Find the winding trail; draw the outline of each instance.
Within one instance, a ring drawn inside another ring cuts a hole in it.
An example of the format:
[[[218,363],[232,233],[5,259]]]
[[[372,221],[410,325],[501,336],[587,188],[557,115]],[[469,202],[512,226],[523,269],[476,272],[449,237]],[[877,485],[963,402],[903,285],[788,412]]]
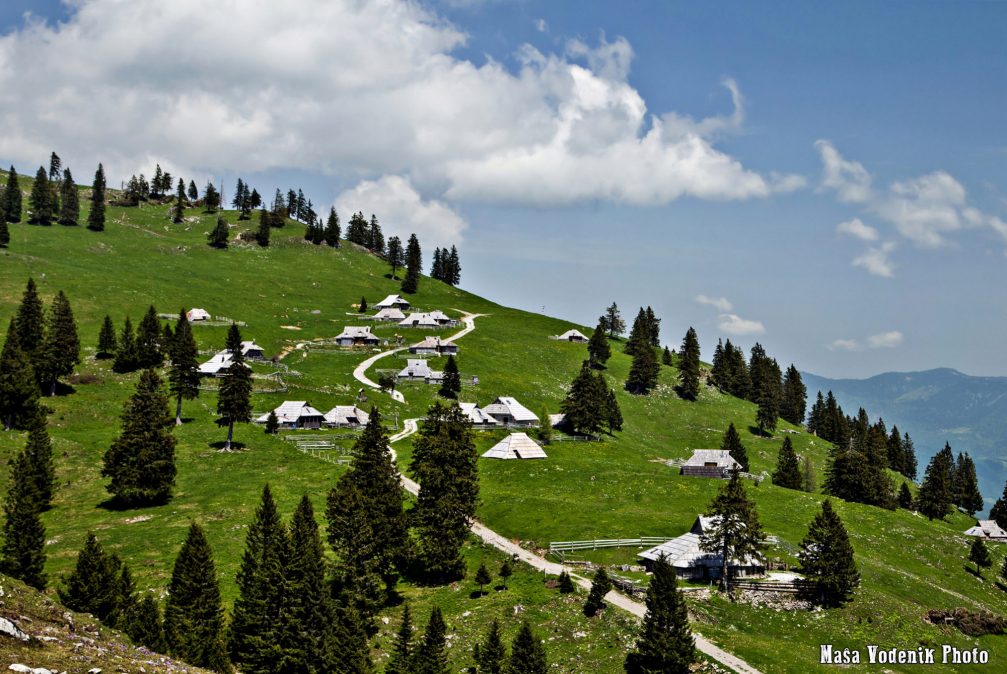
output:
[[[473,520],[470,530],[482,541],[546,574],[558,575],[565,570],[580,587],[590,590],[591,580],[580,575],[576,570],[551,561],[520,546],[477,521]],[[762,673],[740,658],[720,648],[693,630],[696,648],[712,659],[740,674],[760,674]],[[646,613],[646,605],[614,590],[606,594],[605,601],[611,605],[642,619]],[[403,421],[403,430],[389,438],[390,443],[398,442],[416,433],[420,419],[412,418]],[[400,472],[400,481],[405,490],[416,497],[419,493],[420,485]],[[397,455],[394,449],[389,446],[393,464],[397,466]]]

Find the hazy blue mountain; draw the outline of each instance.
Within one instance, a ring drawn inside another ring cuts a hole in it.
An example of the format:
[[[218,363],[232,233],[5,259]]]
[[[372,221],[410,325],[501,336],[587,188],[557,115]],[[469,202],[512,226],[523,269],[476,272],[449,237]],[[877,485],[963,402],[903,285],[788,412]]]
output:
[[[989,506],[1002,493],[1007,474],[1007,377],[980,377],[967,375],[952,369],[941,368],[921,372],[885,373],[865,379],[829,379],[809,373],[801,373],[808,390],[809,408],[819,390],[825,393],[831,389],[847,414],[855,414],[859,407],[865,407],[872,419],[881,416],[890,428],[894,423],[913,437],[918,457],[920,480],[931,456],[948,441],[956,454],[960,451],[968,451],[976,461],[981,490]]]

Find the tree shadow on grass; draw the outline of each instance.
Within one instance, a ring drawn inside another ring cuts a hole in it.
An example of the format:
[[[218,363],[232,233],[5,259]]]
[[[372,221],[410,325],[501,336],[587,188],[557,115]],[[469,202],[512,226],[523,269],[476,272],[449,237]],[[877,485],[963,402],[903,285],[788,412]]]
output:
[[[981,572],[977,570],[972,568],[968,565],[964,565],[963,568],[965,571],[981,580],[985,580]]]
[[[171,499],[157,502],[143,502],[139,503],[133,502],[127,502],[114,496],[99,503],[97,507],[101,509],[113,512],[138,511],[162,506]]]
[[[226,441],[218,441],[216,442],[208,443],[208,446],[214,449],[219,450],[224,450],[227,445]],[[230,449],[231,451],[235,451],[244,450],[246,447],[245,443],[237,441],[232,441]]]

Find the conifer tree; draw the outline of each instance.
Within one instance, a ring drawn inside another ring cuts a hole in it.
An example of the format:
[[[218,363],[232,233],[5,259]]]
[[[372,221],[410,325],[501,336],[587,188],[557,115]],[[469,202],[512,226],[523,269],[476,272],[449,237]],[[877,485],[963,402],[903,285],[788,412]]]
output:
[[[775,485],[791,489],[801,489],[802,483],[802,479],[798,459],[789,436],[784,439],[784,441],[778,453],[778,459],[776,468],[772,475],[772,480]]]
[[[830,500],[826,499],[822,504],[822,509],[810,524],[808,532],[800,544],[799,558],[806,583],[805,592],[818,603],[831,607],[839,606],[851,599],[853,592],[859,584],[860,578],[854,558],[854,552],[847,532],[840,518],[833,508]]]
[[[223,451],[230,451],[232,447],[234,424],[238,422],[247,423],[251,421],[251,403],[250,399],[253,385],[250,367],[245,364],[239,348],[232,356],[232,363],[225,371],[225,375],[222,379],[218,395],[217,412],[227,421],[228,429],[227,439]]]
[[[436,280],[444,281],[444,275],[442,259],[442,253],[441,248],[437,247],[434,251],[432,258],[432,263],[430,272],[430,276]]]
[[[798,426],[804,423],[806,408],[806,396],[807,392],[799,371],[791,364],[784,375],[783,384],[783,394],[780,409],[780,416],[787,421]]]
[[[1007,485],[1006,483],[1003,492],[1000,498],[999,497],[991,508],[989,515],[991,519],[997,522],[997,524],[1003,528],[1007,528]]]
[[[479,595],[481,596],[485,594],[484,589],[485,585],[493,581],[485,564],[480,564],[473,580],[479,587]]]
[[[40,351],[45,338],[45,328],[43,304],[33,278],[29,278],[19,306],[15,316],[15,328],[17,332],[19,345],[32,361],[36,376],[40,374],[37,370],[40,363]]]
[[[34,181],[29,198],[29,206],[31,210],[30,224],[50,225],[55,215],[56,209],[55,194],[53,188],[48,179],[46,170],[40,166]]]
[[[722,440],[721,449],[729,451],[730,455],[741,464],[741,470],[745,472],[749,471],[749,463],[746,449],[742,443],[739,435],[733,423],[730,423],[728,428]]]
[[[204,189],[204,203],[205,213],[215,214],[220,206],[221,199],[219,191],[218,191],[211,181],[207,183]]]
[[[7,248],[10,242],[10,234],[8,224],[2,211],[0,211],[0,248]],[[2,198],[2,194],[0,194],[0,198]]]
[[[546,651],[541,641],[534,634],[528,622],[524,621],[513,641],[507,670],[508,674],[546,674],[548,670]]]
[[[260,247],[268,247],[270,242],[271,224],[271,214],[262,208],[259,212],[259,221],[258,228],[255,235],[255,240]]]
[[[899,507],[907,510],[911,510],[913,505],[913,499],[907,483],[903,481],[898,494],[898,501]]]
[[[89,531],[84,546],[78,554],[74,570],[63,579],[62,585],[58,590],[60,602],[70,609],[78,612],[89,613],[102,622],[107,622],[108,618],[116,611],[121,598],[118,585],[122,563],[115,555],[106,553],[94,534]]]
[[[571,593],[575,592],[575,586],[571,577],[568,572],[564,570],[561,573],[559,577],[559,583],[558,588],[561,594]]]
[[[224,619],[219,587],[211,549],[202,529],[198,524],[192,522],[185,541],[175,560],[164,617],[165,640],[170,654],[192,665],[211,669],[218,672],[230,672],[230,665],[224,645]]]
[[[607,573],[604,568],[600,568],[595,572],[589,594],[583,609],[585,616],[592,617],[596,615],[598,611],[605,607],[604,597],[612,590],[612,583]]]
[[[384,674],[411,674],[411,669],[414,653],[413,634],[414,630],[412,625],[409,604],[404,602],[402,613],[399,630],[398,629],[390,660],[384,670]]]
[[[609,338],[614,339],[621,335],[625,330],[625,323],[621,317],[617,304],[614,302],[606,309],[605,318],[605,323]]]
[[[231,615],[228,648],[232,661],[241,665],[242,670],[250,673],[276,671],[281,657],[278,632],[285,591],[283,583],[284,567],[289,557],[289,539],[267,483],[263,489],[261,500],[247,534],[244,553],[236,578],[238,593]]]
[[[50,438],[46,429],[46,417],[39,412],[28,424],[29,430],[28,437],[24,452],[27,463],[27,468],[31,481],[28,491],[35,496],[40,511],[45,511],[50,508],[55,488],[55,469]]]
[[[88,229],[94,231],[103,231],[105,223],[105,176],[103,167],[100,163],[97,168],[91,190],[91,203],[88,218]]]
[[[974,461],[968,453],[959,453],[954,474],[955,482],[953,486],[955,494],[954,503],[970,514],[973,515],[984,507],[984,500],[979,490]]]
[[[223,249],[228,247],[229,229],[226,221],[223,216],[218,216],[215,227],[208,235],[208,242],[211,247]]]
[[[68,168],[63,171],[63,179],[60,185],[60,195],[59,199],[61,206],[58,220],[61,225],[68,226],[77,226],[80,214],[79,195],[76,186],[73,181],[71,170]]]
[[[125,404],[122,416],[122,431],[104,455],[102,475],[111,479],[107,489],[120,503],[129,506],[164,503],[170,498],[176,475],[175,458],[175,440],[170,431],[172,420],[168,410],[168,400],[162,388],[162,382],[154,371],[148,369],[141,374],[134,394]]]
[[[5,430],[16,428],[26,428],[39,415],[39,389],[34,371],[29,357],[21,348],[16,327],[16,319],[11,319],[3,348],[0,352],[0,416]]]
[[[662,364],[666,366],[673,366],[673,359],[672,354],[668,346],[665,346],[662,353]]]
[[[508,580],[513,574],[513,570],[509,560],[505,559],[501,564],[499,575],[501,577],[503,589],[507,589]]]
[[[277,435],[279,428],[279,421],[275,412],[275,410],[270,410],[266,420],[264,430],[266,434],[273,435]]]
[[[592,334],[587,347],[591,366],[598,369],[603,369],[611,356],[611,349],[601,319],[598,325]]]
[[[771,390],[764,390],[757,401],[756,422],[761,434],[768,435],[777,428],[778,408],[778,400]]]
[[[641,307],[633,323],[628,339],[624,348],[624,352],[629,355],[635,355],[646,346],[651,343],[650,334],[650,326],[645,309]]]
[[[902,467],[899,472],[911,480],[915,480],[917,473],[917,460],[913,443],[908,433],[905,433],[902,441],[902,452],[903,458],[902,463]]]
[[[401,286],[403,293],[412,294],[418,292],[419,286],[420,276],[422,269],[422,260],[420,244],[415,234],[411,234],[407,244],[405,256],[406,274]]]
[[[370,247],[371,251],[379,255],[384,255],[385,247],[385,240],[381,228],[375,215],[372,214],[370,223],[369,234]]]
[[[647,611],[645,615],[640,636],[636,643],[636,648],[627,655],[624,665],[627,674],[688,674],[696,657],[695,645],[689,624],[687,608],[683,597],[677,586],[675,570],[662,558],[655,562],[646,598]]]
[[[339,217],[334,207],[330,207],[330,211],[328,215],[324,232],[324,238],[327,245],[331,247],[338,248],[341,235],[341,231]]]
[[[50,396],[55,395],[57,380],[73,373],[74,368],[80,361],[80,346],[75,319],[69,302],[61,289],[53,300],[49,313],[43,341],[39,350],[39,367],[37,374],[47,389]]]
[[[141,368],[148,368],[159,367],[163,364],[164,358],[162,347],[163,333],[159,316],[155,307],[151,304],[137,327],[136,346],[137,365]]]
[[[694,329],[690,327],[683,340],[679,365],[679,384],[678,391],[680,396],[687,400],[695,400],[699,397],[700,385],[700,349],[697,335]]]
[[[119,339],[113,363],[113,371],[120,373],[124,373],[134,371],[138,366],[138,357],[135,337],[131,322],[128,315],[125,320],[122,332]]]
[[[397,236],[393,236],[388,239],[386,260],[391,266],[391,276],[394,281],[397,278],[396,273],[405,263],[405,255],[400,238]]]
[[[9,476],[8,490],[3,505],[4,515],[3,542],[0,546],[0,572],[19,580],[42,591],[48,581],[44,570],[45,560],[45,529],[41,519],[38,498],[34,491],[32,467],[26,454],[23,450],[15,457]]]
[[[153,652],[164,653],[167,649],[164,640],[164,632],[160,609],[157,601],[152,595],[147,595],[137,601],[126,618],[126,632],[134,644],[144,646]]]
[[[917,510],[929,519],[942,519],[949,513],[953,500],[951,477],[953,466],[953,457],[950,447],[947,443],[944,449],[933,456],[927,468],[924,479],[917,493],[916,504]]]
[[[234,322],[232,322],[229,327],[225,340],[225,350],[234,356],[239,356],[242,352],[242,337],[239,326]]]
[[[198,201],[199,195],[198,189],[194,181],[195,180],[190,180],[187,191],[187,197],[190,202],[194,203]]]
[[[639,395],[646,395],[658,385],[659,365],[653,350],[648,344],[636,350],[634,354],[630,370],[624,388],[631,393]]]
[[[703,532],[701,539],[701,549],[721,555],[721,567],[720,572],[721,588],[727,590],[729,563],[731,559],[744,559],[751,556],[760,557],[763,543],[763,533],[754,502],[749,498],[743,485],[738,471],[734,471],[727,484],[723,486],[706,511],[714,521],[710,528]]]
[[[365,313],[368,311],[368,307],[366,299],[364,296],[362,296],[358,306],[358,313]]]
[[[447,408],[436,402],[429,410],[425,421],[414,444],[411,468],[414,478],[423,485],[412,513],[415,527],[418,534],[419,558],[425,571],[435,579],[448,580],[463,577],[465,566],[460,554],[476,509],[479,488],[476,455],[470,423],[457,405]]]
[[[449,355],[443,371],[443,377],[439,393],[443,397],[451,399],[457,398],[461,390],[461,379],[457,364],[453,355]]]
[[[180,177],[177,187],[175,204],[172,209],[172,214],[173,222],[177,224],[184,222],[184,213],[186,198],[186,194],[184,181]]]
[[[478,674],[503,674],[507,657],[506,648],[502,639],[502,633],[498,621],[494,618],[487,631],[485,640],[475,646],[474,657]]]
[[[455,245],[453,245],[447,259],[447,275],[446,282],[452,286],[459,286],[460,280],[461,268],[459,254]]]
[[[9,170],[4,195],[4,212],[9,223],[17,223],[21,221],[22,203],[22,194],[17,173],[12,165]]]
[[[53,151],[50,158],[50,166],[48,175],[50,181],[54,182],[59,178],[61,166],[62,166],[60,157]]]
[[[413,674],[446,674],[450,672],[446,652],[446,634],[447,628],[444,622],[440,608],[435,606],[432,610],[421,640],[417,647],[413,663]]]
[[[809,455],[805,454],[801,460],[801,475],[802,483],[801,490],[810,493],[815,492],[817,488],[814,465]]]
[[[182,399],[191,400],[197,398],[199,394],[200,373],[198,360],[199,350],[185,311],[181,309],[171,344],[169,355],[171,361],[168,376],[170,390],[176,398],[176,406],[175,425],[182,425]]]

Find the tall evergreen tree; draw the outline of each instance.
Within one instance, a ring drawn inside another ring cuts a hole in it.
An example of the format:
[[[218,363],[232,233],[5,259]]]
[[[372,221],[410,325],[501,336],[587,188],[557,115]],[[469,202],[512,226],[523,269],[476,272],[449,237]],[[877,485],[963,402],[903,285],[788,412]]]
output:
[[[547,674],[548,668],[546,652],[541,640],[535,636],[528,621],[524,621],[513,641],[507,670],[508,674]]]
[[[32,361],[33,367],[38,368],[41,356],[40,352],[45,338],[45,326],[43,305],[33,278],[29,278],[19,306],[15,316],[15,328],[17,332],[19,345]],[[36,375],[40,374],[36,370]]]
[[[102,475],[111,479],[107,489],[119,502],[131,506],[152,503],[164,503],[170,498],[176,475],[175,456],[175,440],[170,431],[172,420],[168,410],[168,400],[163,390],[161,380],[153,370],[145,370],[140,376],[135,393],[125,404],[122,416],[122,431],[104,455]]]
[[[401,286],[402,292],[412,294],[418,292],[419,286],[420,276],[422,269],[422,258],[420,244],[415,234],[411,234],[406,247],[405,261],[406,269],[406,274]]]
[[[151,304],[138,325],[136,340],[137,363],[140,368],[148,368],[159,367],[163,364],[164,358],[162,347],[163,332],[159,316],[155,307]]]
[[[4,213],[8,223],[17,223],[21,221],[22,215],[22,194],[18,177],[13,165],[9,168],[4,196]]]
[[[369,229],[369,233],[370,249],[375,253],[379,255],[383,255],[385,250],[385,240],[379,223],[375,215],[372,213]]]
[[[60,185],[60,194],[59,199],[61,206],[58,220],[61,225],[68,226],[77,226],[80,214],[79,195],[76,186],[74,183],[70,169],[68,168],[63,171],[63,179]]]
[[[641,307],[633,323],[628,339],[624,348],[624,352],[630,355],[635,355],[646,346],[651,345],[651,324],[648,319],[645,309]]]
[[[60,157],[53,151],[50,158],[49,177],[50,181],[54,182],[59,179],[62,163]]]
[[[981,538],[975,538],[971,545],[968,560],[976,565],[976,573],[981,579],[982,575],[982,569],[992,567],[992,560],[988,549],[984,542]]]
[[[503,642],[501,629],[498,621],[494,619],[488,628],[485,639],[475,647],[474,656],[477,674],[503,674],[507,657],[506,647]]]
[[[675,570],[663,558],[655,561],[646,599],[647,611],[644,618],[642,630],[635,649],[627,655],[624,665],[627,674],[688,674],[696,657],[695,645],[689,624],[687,607],[682,593],[678,590]]]
[[[182,399],[191,400],[197,398],[199,394],[200,373],[198,360],[199,350],[185,311],[181,309],[170,348],[169,356],[171,361],[168,374],[169,386],[172,393],[176,398],[176,406],[175,425],[182,425]]]
[[[587,347],[591,366],[600,369],[604,368],[611,355],[611,350],[602,320],[599,320],[599,323],[592,334]]]
[[[396,273],[405,263],[405,254],[399,236],[393,236],[388,239],[387,252],[387,262],[392,266],[391,274],[393,280],[397,278]]]
[[[953,456],[950,447],[947,443],[943,449],[933,456],[927,468],[923,482],[918,490],[916,506],[918,511],[929,519],[942,519],[949,513],[953,500],[953,486],[951,482],[951,477],[954,465]]]
[[[106,553],[94,534],[89,531],[84,546],[78,554],[74,570],[63,579],[62,585],[58,590],[60,602],[70,609],[78,612],[89,613],[102,622],[107,622],[108,618],[116,611],[121,599],[118,583],[121,571],[122,563],[115,555]]]
[[[384,674],[411,674],[411,669],[414,653],[413,634],[414,630],[412,625],[409,604],[404,602],[402,613],[399,630],[398,629],[390,660],[384,670]]]
[[[604,597],[612,590],[612,583],[607,573],[602,566],[595,573],[592,582],[591,588],[583,609],[584,614],[588,617],[592,617],[596,615],[598,611],[605,607]]]
[[[157,600],[152,596],[146,595],[135,604],[127,617],[126,632],[134,644],[143,646],[155,652],[163,652],[167,650],[164,640],[164,632],[160,609]]]
[[[679,362],[679,383],[678,390],[681,397],[687,400],[697,400],[700,389],[700,349],[697,335],[694,329],[690,327],[683,340]]]
[[[105,177],[103,166],[99,163],[92,185],[91,192],[91,203],[88,218],[88,222],[87,229],[94,231],[103,231],[105,223]]]
[[[44,338],[39,350],[39,368],[37,374],[47,389],[50,396],[54,395],[58,379],[72,374],[74,368],[80,361],[80,346],[75,319],[69,302],[61,289],[53,300],[49,313]]]
[[[913,505],[913,499],[907,483],[903,481],[898,493],[898,503],[899,507],[907,510],[911,510]]]
[[[213,184],[214,183],[208,181],[204,189],[204,204],[205,212],[212,214],[216,213],[221,204],[221,200],[220,193]]]
[[[187,196],[188,200],[194,204],[198,201],[199,195],[198,189],[194,181],[195,180],[190,180],[187,190]]]
[[[798,556],[805,579],[807,593],[817,602],[830,607],[838,606],[849,601],[860,580],[854,556],[854,552],[844,525],[827,498],[822,504],[822,510],[812,521],[807,534],[801,542]]]
[[[806,399],[807,391],[799,372],[792,363],[786,371],[783,381],[783,395],[780,410],[780,416],[788,422],[799,426],[804,423],[806,411]]]
[[[789,436],[784,439],[784,441],[778,453],[778,459],[776,468],[772,475],[772,480],[775,485],[791,489],[801,489],[802,485],[802,477],[799,464],[798,459]]]
[[[959,453],[954,474],[955,479],[953,487],[954,491],[954,503],[970,514],[973,515],[984,507],[984,501],[979,489],[974,461],[968,453]]]
[[[325,241],[328,246],[338,248],[341,235],[341,231],[339,218],[334,207],[330,207],[330,211],[328,215],[324,232],[324,237]]]
[[[239,326],[234,322],[232,322],[229,327],[225,340],[225,348],[233,357],[241,354],[242,337]]]
[[[45,529],[41,519],[38,498],[34,491],[32,467],[25,451],[21,451],[15,458],[9,476],[8,490],[3,505],[4,515],[3,542],[0,546],[0,572],[22,581],[40,591],[45,588],[48,579],[44,570],[45,560]]]
[[[657,361],[653,348],[647,345],[635,350],[630,370],[624,388],[631,393],[642,395],[646,395],[657,386],[660,367]]]
[[[450,672],[446,651],[446,636],[447,628],[444,622],[440,608],[435,606],[432,611],[421,640],[417,647],[413,665],[413,674],[446,674]]]
[[[119,339],[113,363],[113,371],[120,373],[124,373],[134,371],[138,366],[138,357],[135,337],[131,322],[128,315],[125,320],[122,332]]]
[[[227,248],[229,235],[229,227],[224,217],[218,216],[215,227],[208,235],[208,245],[217,248]]]
[[[0,210],[0,248],[7,248],[10,242],[10,234],[8,224],[2,210]],[[0,199],[2,199],[2,193],[0,193]],[[0,208],[2,208],[2,203],[0,203]]]
[[[459,254],[456,246],[452,245],[450,252],[447,257],[446,279],[445,280],[449,285],[458,286],[460,282],[461,272],[461,268]]]
[[[436,402],[429,410],[425,421],[414,444],[411,469],[413,476],[422,486],[417,503],[413,510],[413,521],[418,534],[419,558],[425,571],[435,578],[445,580],[461,578],[464,574],[465,565],[460,553],[476,509],[479,488],[475,447],[470,422],[457,405],[447,408]]]
[[[39,510],[44,511],[50,508],[55,488],[55,468],[53,458],[51,441],[46,428],[46,417],[39,412],[29,423],[28,439],[24,451],[27,468],[31,482],[28,490],[36,497]]]
[[[648,306],[645,311],[646,321],[648,327],[647,331],[651,347],[657,347],[660,345],[660,325],[661,319],[657,318],[654,312],[650,306]]]
[[[457,364],[453,355],[449,355],[443,371],[443,377],[439,393],[443,397],[451,399],[457,398],[461,390],[461,379]]]
[[[432,258],[432,262],[430,276],[436,280],[444,281],[444,273],[442,259],[442,253],[441,248],[437,247],[434,251]]]
[[[228,427],[227,439],[223,451],[230,451],[232,447],[234,425],[236,422],[247,423],[251,421],[251,404],[250,399],[253,385],[251,371],[244,362],[239,349],[233,356],[232,364],[226,369],[220,385],[217,406],[217,413],[226,420]]]
[[[1007,485],[1006,483],[1003,492],[1000,498],[998,498],[990,510],[989,517],[993,520],[1001,527],[1007,529]]]
[[[224,645],[224,615],[212,552],[202,528],[197,523],[192,523],[185,541],[175,561],[164,616],[165,639],[170,654],[192,665],[211,669],[218,672],[230,672],[230,665]]]
[[[705,551],[716,553],[721,556],[720,576],[722,589],[727,589],[729,566],[731,560],[742,559],[753,556],[760,557],[763,543],[763,533],[754,502],[749,498],[743,485],[739,473],[735,471],[726,485],[724,485],[705,512],[714,520],[709,530],[703,532],[701,539],[701,548]]]
[[[172,212],[173,222],[177,224],[184,222],[184,214],[186,199],[186,191],[184,181],[183,179],[179,178],[176,193],[176,197]]]
[[[614,339],[622,334],[625,330],[625,323],[621,317],[617,304],[614,302],[606,309],[605,316],[605,323],[609,338]]]
[[[259,222],[255,237],[257,244],[261,247],[268,247],[270,242],[271,226],[272,214],[263,209],[259,211]]]
[[[776,429],[779,412],[779,401],[771,390],[764,389],[757,400],[756,423],[761,433],[767,435]]]
[[[907,431],[903,436],[902,445],[903,450],[902,453],[903,457],[902,464],[900,471],[904,476],[915,481],[917,474],[917,460],[913,443]]]
[[[57,209],[55,193],[44,168],[40,166],[33,183],[29,198],[29,204],[31,215],[29,219],[30,224],[50,225],[56,213]]]
[[[16,319],[12,319],[9,324],[6,339],[0,355],[0,416],[5,430],[16,428],[27,428],[39,413],[39,389],[30,358],[21,347],[16,325]]]
[[[662,364],[669,367],[673,365],[673,360],[672,353],[666,344],[662,352],[661,360]]]

